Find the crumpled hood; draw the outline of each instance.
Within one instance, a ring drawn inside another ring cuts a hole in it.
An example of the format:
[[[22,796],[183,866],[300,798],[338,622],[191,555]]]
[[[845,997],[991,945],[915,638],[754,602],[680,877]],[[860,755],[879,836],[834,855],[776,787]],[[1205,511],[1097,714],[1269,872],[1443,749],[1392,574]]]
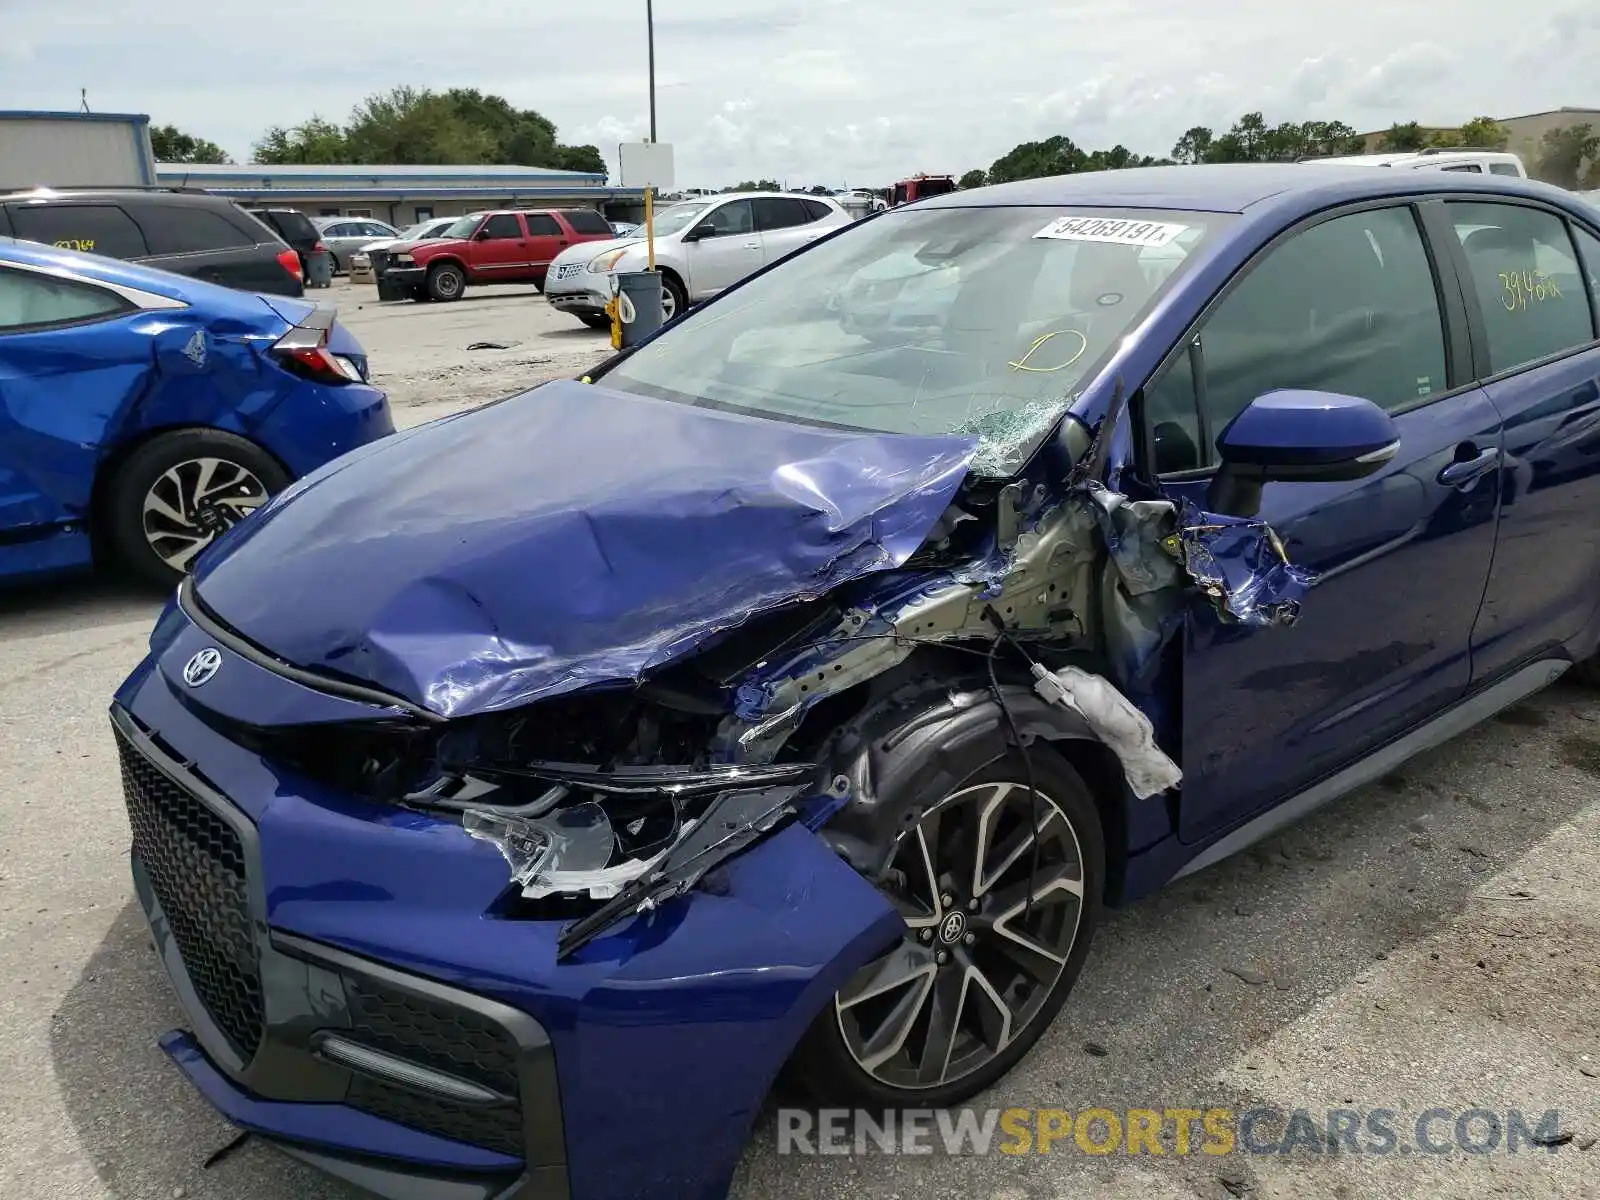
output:
[[[971,437],[919,437],[829,430],[632,395],[559,380],[501,402],[376,442],[315,472],[242,524],[200,561],[195,588],[203,604],[240,634],[290,663],[376,685],[447,717],[502,709],[597,682],[632,679],[691,650],[712,635],[784,601],[821,594],[850,579],[903,564],[930,532],[964,477],[976,443]]]

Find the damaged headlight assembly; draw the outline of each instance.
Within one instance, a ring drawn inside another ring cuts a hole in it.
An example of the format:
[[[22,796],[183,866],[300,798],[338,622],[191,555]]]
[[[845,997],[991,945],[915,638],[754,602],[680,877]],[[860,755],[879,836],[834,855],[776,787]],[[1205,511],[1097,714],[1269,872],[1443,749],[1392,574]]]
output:
[[[744,850],[799,813],[796,803],[817,777],[815,764],[802,762],[762,766],[627,768],[605,771],[551,764],[498,772],[550,784],[548,789],[530,803],[514,807],[473,804],[499,789],[485,780],[461,780],[447,801],[439,785],[429,791],[433,805],[460,806],[463,829],[472,837],[489,842],[500,851],[524,900],[574,896],[601,902],[600,906],[562,930],[559,955],[570,955],[627,915],[645,912],[695,886],[711,869]]]

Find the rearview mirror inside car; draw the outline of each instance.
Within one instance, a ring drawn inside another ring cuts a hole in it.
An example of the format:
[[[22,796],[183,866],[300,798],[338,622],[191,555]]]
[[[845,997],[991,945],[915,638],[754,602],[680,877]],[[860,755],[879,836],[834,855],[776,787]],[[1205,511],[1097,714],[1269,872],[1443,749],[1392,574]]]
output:
[[[1228,423],[1215,440],[1222,463],[1208,491],[1206,508],[1219,514],[1248,517],[1258,514],[1263,485],[1276,481],[1326,482],[1356,480],[1375,473],[1394,458],[1401,438],[1390,416],[1373,402],[1354,396],[1307,390],[1277,390],[1258,397]]]

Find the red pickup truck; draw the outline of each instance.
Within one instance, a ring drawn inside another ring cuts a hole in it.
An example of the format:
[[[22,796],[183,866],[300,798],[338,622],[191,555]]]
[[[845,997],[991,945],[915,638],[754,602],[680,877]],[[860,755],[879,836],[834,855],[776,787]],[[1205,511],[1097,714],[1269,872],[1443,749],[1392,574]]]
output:
[[[463,216],[437,236],[422,241],[394,243],[371,255],[380,292],[407,291],[415,298],[449,302],[460,298],[468,284],[532,283],[542,288],[549,263],[564,249],[573,243],[611,240],[615,235],[605,218],[592,209],[484,211]]]

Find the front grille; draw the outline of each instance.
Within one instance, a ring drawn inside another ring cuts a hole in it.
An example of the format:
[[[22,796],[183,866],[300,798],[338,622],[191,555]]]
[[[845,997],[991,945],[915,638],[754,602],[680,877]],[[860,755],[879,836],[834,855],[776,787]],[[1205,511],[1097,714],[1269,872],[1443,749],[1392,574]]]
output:
[[[246,1062],[253,1056],[262,1036],[264,1017],[257,948],[250,915],[243,848],[235,830],[204,803],[160,770],[117,729],[117,738],[124,794],[132,829],[133,847],[166,917],[189,980],[204,1007],[235,1052]]]
[[[392,255],[385,251],[369,251],[368,256],[371,268],[375,272],[380,272],[385,269]]]
[[[584,264],[580,263],[569,263],[558,266],[556,273],[556,279],[565,279],[580,274],[584,269]]]
[[[346,1103],[371,1114],[435,1134],[516,1155],[524,1153],[517,1045],[504,1029],[476,1012],[347,972],[343,983],[352,1024],[346,1036],[367,1046],[492,1089],[518,1102],[497,1107],[469,1105],[432,1097],[361,1076],[354,1078]]]

